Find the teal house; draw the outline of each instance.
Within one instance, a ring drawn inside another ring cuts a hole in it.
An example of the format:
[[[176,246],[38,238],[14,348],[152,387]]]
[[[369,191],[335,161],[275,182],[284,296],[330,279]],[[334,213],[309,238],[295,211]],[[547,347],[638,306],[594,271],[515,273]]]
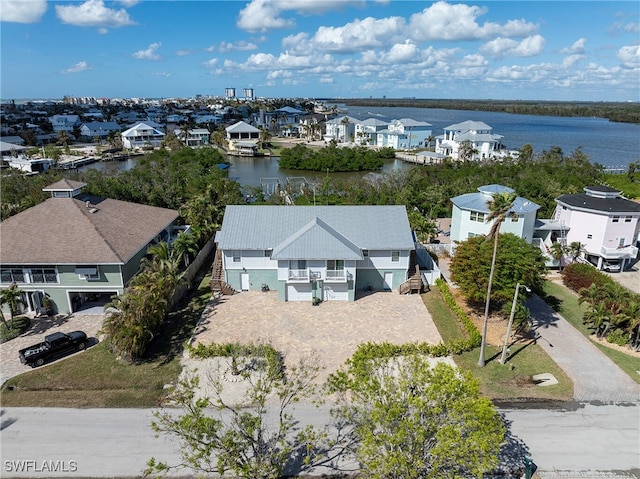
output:
[[[355,301],[357,291],[396,290],[411,274],[411,259],[416,246],[404,206],[266,206],[237,205],[227,206],[221,228],[216,235],[218,261],[224,281],[238,291],[260,290],[264,284],[271,290],[277,290],[282,301],[304,301],[318,298],[324,301]]]
[[[4,289],[15,283],[23,293],[25,312],[37,312],[41,310],[45,296],[51,301],[55,312],[65,314],[85,309],[89,306],[102,306],[115,295],[120,295],[131,278],[138,273],[141,259],[145,256],[148,246],[163,241],[170,241],[176,230],[178,211],[111,199],[105,199],[87,195],[81,191],[87,184],[64,179],[43,189],[52,195],[47,200],[0,223],[0,261],[1,269],[0,288]]]

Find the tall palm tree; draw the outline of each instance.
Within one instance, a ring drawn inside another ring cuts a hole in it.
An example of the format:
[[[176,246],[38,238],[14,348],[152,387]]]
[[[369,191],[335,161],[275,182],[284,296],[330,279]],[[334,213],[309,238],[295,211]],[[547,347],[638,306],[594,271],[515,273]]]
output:
[[[350,121],[348,116],[344,116],[340,122],[343,127],[344,132],[343,139],[344,142],[347,142],[348,128],[349,130]]]
[[[485,355],[487,328],[490,305],[492,284],[495,270],[499,232],[502,221],[507,217],[517,197],[514,192],[503,191],[503,192],[494,194],[492,200],[488,203],[489,210],[489,214],[486,219],[486,223],[493,221],[487,240],[494,238],[494,245],[490,273],[488,284],[483,325],[483,329],[480,356],[478,364],[481,368],[485,366]]]
[[[17,284],[13,283],[7,288],[1,291],[0,292],[0,307],[7,305],[9,309],[10,315],[10,325],[8,329],[13,329],[14,323],[14,317],[19,311],[20,305],[26,305],[25,301],[22,298],[22,291],[20,291]],[[2,317],[4,320],[4,315]]]

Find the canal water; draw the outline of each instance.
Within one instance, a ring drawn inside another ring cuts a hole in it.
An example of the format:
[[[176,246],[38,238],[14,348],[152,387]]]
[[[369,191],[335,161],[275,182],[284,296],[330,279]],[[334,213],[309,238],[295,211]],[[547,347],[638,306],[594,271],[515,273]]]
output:
[[[385,120],[409,118],[433,124],[433,136],[441,135],[443,127],[468,120],[482,121],[492,127],[494,133],[502,135],[504,144],[510,149],[519,149],[528,142],[537,153],[559,146],[566,156],[581,146],[583,152],[594,162],[600,163],[607,168],[617,168],[626,169],[629,163],[640,159],[640,125],[614,122],[599,118],[537,116],[477,111],[412,108],[383,107],[373,110],[369,107],[346,107],[339,105],[348,115],[361,120],[374,117]],[[278,157],[230,157],[229,177],[248,187],[255,187],[278,179],[284,183],[287,177],[303,177],[310,182],[321,180],[327,173],[279,169]],[[120,162],[101,162],[81,167],[80,171],[94,168],[105,172],[132,169],[136,163],[135,158]],[[405,169],[410,165],[399,160],[390,160],[385,162],[383,172]],[[332,178],[364,176],[366,172],[352,173],[331,173]]]

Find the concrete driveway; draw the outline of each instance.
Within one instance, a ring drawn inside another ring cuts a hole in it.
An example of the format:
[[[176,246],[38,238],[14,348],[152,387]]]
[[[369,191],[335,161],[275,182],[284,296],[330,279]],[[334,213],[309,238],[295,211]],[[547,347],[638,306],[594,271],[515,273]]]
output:
[[[30,370],[31,367],[21,364],[19,360],[18,351],[33,344],[43,341],[44,336],[56,332],[68,332],[78,330],[84,331],[90,339],[95,339],[104,319],[104,314],[73,314],[71,315],[59,315],[52,317],[32,319],[31,326],[27,331],[20,336],[7,342],[0,344],[0,386],[9,379]]]
[[[212,301],[203,313],[202,320],[195,333],[194,343],[224,343],[231,342],[252,343],[269,343],[284,354],[286,363],[294,364],[304,357],[315,356],[325,369],[318,379],[323,381],[329,373],[337,370],[355,351],[358,345],[364,342],[388,342],[398,344],[410,342],[425,342],[436,344],[441,341],[441,337],[420,295],[401,295],[396,292],[377,292],[363,297],[353,302],[331,301],[313,307],[310,302],[281,302],[276,292],[265,293],[250,291]]]

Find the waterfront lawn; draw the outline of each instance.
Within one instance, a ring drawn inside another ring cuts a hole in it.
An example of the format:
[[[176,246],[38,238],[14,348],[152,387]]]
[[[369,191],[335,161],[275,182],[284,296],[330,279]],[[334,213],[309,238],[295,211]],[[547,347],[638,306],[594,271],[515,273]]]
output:
[[[187,305],[171,314],[159,341],[154,346],[148,360],[134,364],[127,364],[115,358],[103,342],[84,352],[33,370],[9,380],[4,384],[0,398],[0,406],[67,407],[95,408],[100,407],[118,408],[157,407],[166,393],[165,385],[175,382],[181,370],[180,357],[183,344],[191,335],[210,297],[209,279],[206,275],[196,292]]]
[[[480,383],[482,393],[493,400],[513,401],[524,400],[547,401],[570,401],[573,396],[573,386],[571,381],[539,345],[528,341],[517,343],[511,346],[509,360],[505,366],[498,362],[502,348],[488,347],[486,354],[487,361],[484,369],[477,366],[480,348],[453,357],[458,367],[471,373]],[[465,338],[464,333],[456,317],[446,304],[436,289],[421,296],[444,341]],[[541,387],[533,384],[530,376],[546,372],[552,373],[559,381],[558,385]]]
[[[591,331],[583,324],[583,316],[587,309],[587,304],[579,304],[577,295],[566,287],[550,281],[546,281],[544,287],[545,300],[574,327],[588,338],[591,336]],[[640,367],[640,360],[636,357],[606,346],[606,345],[592,341],[602,352],[614,362],[636,382],[640,384],[640,375],[638,371]]]

